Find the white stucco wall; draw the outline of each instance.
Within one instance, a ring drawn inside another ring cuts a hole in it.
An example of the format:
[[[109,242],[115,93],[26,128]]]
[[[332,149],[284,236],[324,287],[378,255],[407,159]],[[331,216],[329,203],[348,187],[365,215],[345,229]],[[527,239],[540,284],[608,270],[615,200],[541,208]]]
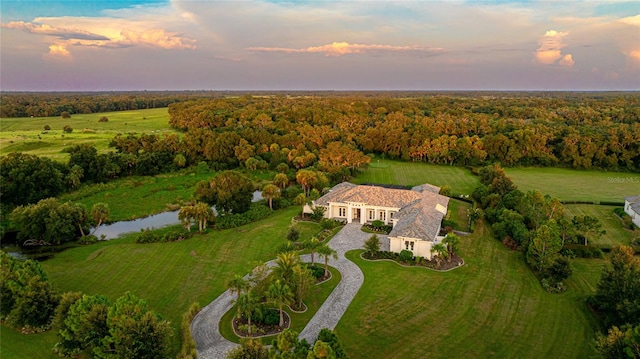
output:
[[[414,243],[413,252],[414,256],[419,256],[431,260],[432,256],[431,250],[432,242],[418,239],[414,238],[394,237],[389,237],[390,245],[390,251],[392,252],[399,253],[406,248],[405,242],[409,241]],[[411,250],[411,247],[408,248]]]
[[[631,204],[629,202],[625,200],[625,204],[624,208],[626,213],[632,218],[632,222],[637,226],[640,227],[640,214],[635,213],[631,208]]]

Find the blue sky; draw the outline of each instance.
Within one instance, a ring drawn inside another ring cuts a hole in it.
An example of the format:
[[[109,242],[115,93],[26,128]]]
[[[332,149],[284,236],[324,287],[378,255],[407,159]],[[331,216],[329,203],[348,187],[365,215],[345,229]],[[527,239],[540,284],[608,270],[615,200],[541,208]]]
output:
[[[587,1],[296,1],[185,1],[29,1],[1,0],[0,74],[2,90],[21,91],[80,90],[182,90],[186,89],[237,90],[640,90],[640,2],[635,0]]]

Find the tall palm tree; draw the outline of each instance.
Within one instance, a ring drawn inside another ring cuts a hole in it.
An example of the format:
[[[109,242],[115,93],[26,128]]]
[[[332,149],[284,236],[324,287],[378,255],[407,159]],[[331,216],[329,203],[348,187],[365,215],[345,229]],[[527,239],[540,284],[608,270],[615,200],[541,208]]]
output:
[[[273,209],[272,202],[275,197],[276,199],[280,197],[280,190],[276,185],[272,184],[266,184],[263,188],[262,192],[262,196],[266,199],[268,200],[269,205],[270,209]]]
[[[453,233],[448,233],[442,242],[447,245],[446,246],[448,250],[448,261],[451,262],[454,251],[457,246],[460,242],[458,236]]]
[[[304,220],[304,208],[307,203],[307,195],[306,197],[305,193],[299,193],[294,199],[294,204],[300,205],[302,206],[302,210],[301,215]]]
[[[194,218],[194,211],[195,213],[194,206],[182,206],[179,211],[178,216],[179,221],[181,222],[186,229],[190,232],[191,227],[192,225],[192,221]]]
[[[96,223],[92,235],[94,234],[102,223],[104,221],[108,219],[110,215],[110,210],[108,204],[104,203],[97,203],[93,205],[91,212],[91,216]]]
[[[215,216],[211,207],[207,203],[201,202],[197,202],[194,208],[194,218],[198,221],[199,225],[199,231],[202,232],[207,228],[207,220],[214,220]]]
[[[308,293],[311,286],[315,283],[315,279],[312,274],[310,270],[305,266],[298,264],[293,269],[293,276],[292,281],[295,293],[295,299],[297,300],[297,304],[298,308],[302,307],[303,299]]]
[[[317,237],[313,236],[310,240],[305,242],[304,245],[305,248],[310,250],[311,260],[311,264],[313,267],[314,263],[314,259],[315,253],[319,247],[323,245],[323,243],[318,240]]]
[[[279,174],[276,174],[273,180],[273,184],[277,186],[281,189],[285,189],[289,182],[289,180],[286,174],[282,173],[277,173]]]
[[[295,252],[285,252],[277,255],[276,266],[272,271],[277,278],[281,279],[286,282],[289,282],[293,274],[293,269],[300,261],[299,255]]]
[[[325,266],[325,270],[324,274],[325,278],[329,274],[328,267],[328,260],[330,256],[337,260],[338,257],[337,252],[326,244],[327,243],[323,243],[322,245],[317,248],[317,250],[318,254],[324,257]]]
[[[232,293],[236,293],[237,297],[236,302],[238,302],[242,293],[250,288],[250,283],[241,276],[239,275],[235,275],[234,278],[227,282],[227,286]],[[238,313],[237,315],[239,319],[241,314],[240,309],[238,305]]]
[[[251,329],[251,318],[254,312],[261,312],[259,298],[250,291],[239,296],[236,302],[238,309],[240,313],[247,317],[248,323],[248,332],[249,336],[252,336]]]
[[[280,318],[279,325],[281,328],[284,324],[283,310],[282,309],[284,305],[289,305],[293,300],[293,294],[290,288],[287,284],[281,284],[280,280],[276,280],[276,282],[271,284],[268,290],[267,295],[269,302],[277,306],[279,310]]]

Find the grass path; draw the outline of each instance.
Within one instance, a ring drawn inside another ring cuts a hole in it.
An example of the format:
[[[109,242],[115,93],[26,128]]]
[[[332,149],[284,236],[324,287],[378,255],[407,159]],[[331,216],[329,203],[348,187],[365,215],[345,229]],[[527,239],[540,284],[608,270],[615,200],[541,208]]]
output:
[[[455,271],[440,273],[413,268],[401,268],[392,263],[363,261],[357,251],[346,254],[364,271],[365,283],[336,329],[350,358],[449,358],[453,357],[476,358],[496,357],[505,358],[584,358],[594,354],[589,344],[594,335],[595,319],[584,308],[583,299],[595,285],[594,270],[576,274],[569,282],[570,291],[560,295],[546,293],[523,260],[521,253],[508,250],[487,235],[482,235],[483,228],[479,225],[475,235],[462,238],[461,254],[466,260],[465,266]],[[594,268],[591,264],[580,264],[583,268]]]
[[[478,179],[467,169],[459,167],[433,165],[417,162],[408,162],[378,159],[373,159],[368,168],[354,179],[354,183],[359,183],[395,184],[413,186],[428,183],[440,186],[449,185],[455,194],[471,194],[473,190],[479,183]]]
[[[505,168],[506,173],[522,191],[536,190],[565,201],[597,201],[624,202],[624,197],[640,193],[640,174],[623,172],[608,172],[596,170],[578,170],[559,168],[537,168]]]

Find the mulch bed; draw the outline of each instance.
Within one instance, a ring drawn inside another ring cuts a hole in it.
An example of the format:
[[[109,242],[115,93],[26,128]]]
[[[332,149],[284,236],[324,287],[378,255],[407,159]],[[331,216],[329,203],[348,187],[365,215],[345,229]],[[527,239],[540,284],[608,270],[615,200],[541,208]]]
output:
[[[257,327],[257,331],[251,333],[251,337],[257,337],[275,335],[280,333],[286,329],[290,327],[290,318],[287,312],[283,310],[283,321],[284,323],[282,327],[275,325],[270,325],[251,323]],[[248,332],[239,330],[239,327],[243,325],[248,325],[247,320],[243,319],[239,319],[235,317],[232,322],[233,328],[236,334],[241,337],[249,337]]]

